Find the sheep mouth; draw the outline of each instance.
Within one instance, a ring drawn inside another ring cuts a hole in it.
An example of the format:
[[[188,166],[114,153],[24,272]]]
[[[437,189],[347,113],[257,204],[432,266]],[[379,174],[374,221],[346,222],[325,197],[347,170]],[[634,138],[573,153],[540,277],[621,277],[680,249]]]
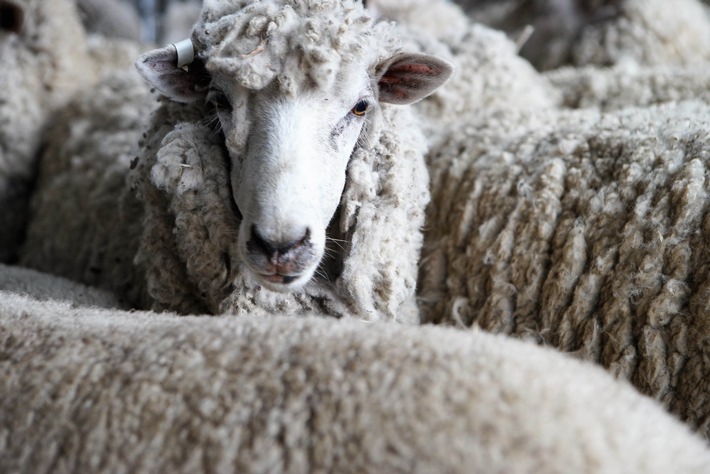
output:
[[[260,271],[255,271],[252,269],[253,274],[263,287],[276,292],[283,293],[287,293],[298,290],[308,283],[312,277],[311,271],[304,271],[300,273],[291,273],[287,274],[277,273],[265,273],[263,269]]]
[[[259,277],[272,284],[282,285],[286,286],[289,285],[297,280],[301,277],[301,274],[291,275],[284,275],[276,273],[277,274],[260,274]]]
[[[264,257],[248,254],[246,262],[252,273],[261,283],[265,287],[278,292],[286,292],[298,289],[307,283],[312,277],[314,270],[310,269],[314,266],[311,258],[305,259],[294,259],[287,262],[283,262],[265,261]]]

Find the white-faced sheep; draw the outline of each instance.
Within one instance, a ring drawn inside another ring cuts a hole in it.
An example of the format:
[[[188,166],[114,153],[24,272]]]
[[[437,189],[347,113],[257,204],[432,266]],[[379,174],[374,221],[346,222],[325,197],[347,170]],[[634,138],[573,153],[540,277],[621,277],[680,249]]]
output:
[[[177,52],[172,46],[143,55],[136,63],[143,76],[167,96],[151,119],[140,151],[132,144],[145,113],[147,94],[128,76],[117,76],[94,93],[73,103],[51,135],[41,174],[23,261],[27,265],[119,291],[135,303],[184,312],[209,311],[215,313],[253,311],[296,313],[311,310],[338,315],[349,311],[365,319],[417,319],[414,293],[425,206],[429,201],[428,176],[424,163],[425,141],[411,109],[400,106],[424,97],[446,80],[452,67],[431,55],[401,53],[393,27],[385,22],[374,24],[359,1],[207,1],[192,36],[197,58],[185,69],[176,66]],[[128,179],[129,162],[134,171]],[[79,206],[87,209],[77,216]]]
[[[532,27],[532,34],[520,53],[540,69],[553,69],[565,64],[608,66],[627,61],[650,65],[666,64],[687,65],[697,61],[698,55],[710,60],[710,30],[707,26],[708,9],[697,0],[679,0],[672,2],[661,0],[537,0],[533,1],[513,0],[502,1],[484,0],[457,0],[474,19],[507,32],[517,39],[526,28]]]
[[[710,311],[710,267],[708,247],[710,240],[710,180],[707,173],[710,160],[710,106],[697,101],[644,108],[629,108],[606,114],[596,110],[542,112],[535,114],[508,113],[476,119],[452,133],[431,158],[432,204],[429,210],[420,281],[423,320],[472,327],[539,341],[601,364],[660,401],[700,431],[710,437]]]

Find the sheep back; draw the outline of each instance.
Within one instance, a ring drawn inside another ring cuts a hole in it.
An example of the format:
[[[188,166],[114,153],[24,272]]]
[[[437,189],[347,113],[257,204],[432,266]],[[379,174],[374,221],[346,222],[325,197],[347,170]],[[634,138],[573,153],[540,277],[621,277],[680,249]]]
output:
[[[707,260],[710,225],[708,208],[710,141],[707,105],[691,102],[602,114],[593,110],[534,114],[511,113],[488,117],[452,133],[432,157],[433,200],[430,206],[420,276],[423,320],[478,328],[528,338],[603,364],[616,375],[631,380],[642,392],[652,395],[704,433],[710,436],[710,366],[708,362],[710,267]]]
[[[4,318],[0,341],[4,377],[0,378],[0,435],[4,441],[0,467],[4,472],[43,472],[57,467],[79,472],[172,472],[219,471],[424,473],[428,472],[547,473],[706,473],[710,455],[706,444],[652,401],[600,369],[533,345],[480,332],[468,334],[451,329],[316,318],[212,318],[78,308],[4,293],[0,306]]]
[[[398,1],[394,0],[375,0],[370,3],[384,19],[394,21],[403,40],[403,47],[410,50],[427,52],[446,59],[455,65],[455,70],[450,80],[430,96],[417,104],[417,108],[427,120],[425,124],[429,133],[433,134],[460,121],[461,116],[475,111],[501,109],[537,110],[555,108],[560,102],[560,94],[545,78],[541,77],[527,61],[518,55],[518,46],[503,33],[474,22],[455,4],[442,0],[431,1],[419,0]]]
[[[621,65],[611,68],[588,67],[576,68],[567,67],[545,73],[545,77],[562,92],[564,106],[572,108],[597,108],[604,111],[609,111],[634,106],[638,107],[661,104],[667,102],[690,100],[700,100],[710,104],[710,68],[706,62],[690,66],[657,66],[640,68],[634,65]]]
[[[521,50],[521,54],[539,69],[548,70],[567,64],[578,66],[592,65],[609,66],[625,62],[649,65],[671,64],[676,65],[692,65],[700,56],[710,60],[710,31],[706,6],[696,0],[681,0],[674,2],[659,0],[565,0],[561,1],[539,0],[530,2],[518,0],[495,1],[487,0],[456,0],[475,20],[518,37],[529,24],[535,27],[532,35]]]

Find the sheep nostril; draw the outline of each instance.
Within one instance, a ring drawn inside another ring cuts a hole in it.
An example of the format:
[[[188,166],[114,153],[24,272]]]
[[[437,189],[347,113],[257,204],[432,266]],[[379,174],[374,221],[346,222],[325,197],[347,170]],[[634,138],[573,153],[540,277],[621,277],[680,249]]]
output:
[[[261,253],[270,258],[277,258],[297,249],[309,243],[311,234],[310,229],[307,229],[303,237],[283,243],[266,239],[260,234],[255,225],[252,225],[250,239],[247,243],[247,251],[254,253]]]
[[[278,252],[278,248],[276,244],[262,237],[257,230],[255,225],[252,225],[250,239],[247,243],[247,251],[254,253],[261,253],[269,257],[275,256]]]

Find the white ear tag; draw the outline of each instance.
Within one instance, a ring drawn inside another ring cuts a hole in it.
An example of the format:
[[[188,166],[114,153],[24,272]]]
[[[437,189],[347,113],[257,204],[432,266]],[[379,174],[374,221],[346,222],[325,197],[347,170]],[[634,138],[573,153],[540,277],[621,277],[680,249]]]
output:
[[[193,62],[194,58],[194,47],[192,42],[190,39],[186,39],[171,45],[176,48],[177,56],[177,67],[181,68]]]

